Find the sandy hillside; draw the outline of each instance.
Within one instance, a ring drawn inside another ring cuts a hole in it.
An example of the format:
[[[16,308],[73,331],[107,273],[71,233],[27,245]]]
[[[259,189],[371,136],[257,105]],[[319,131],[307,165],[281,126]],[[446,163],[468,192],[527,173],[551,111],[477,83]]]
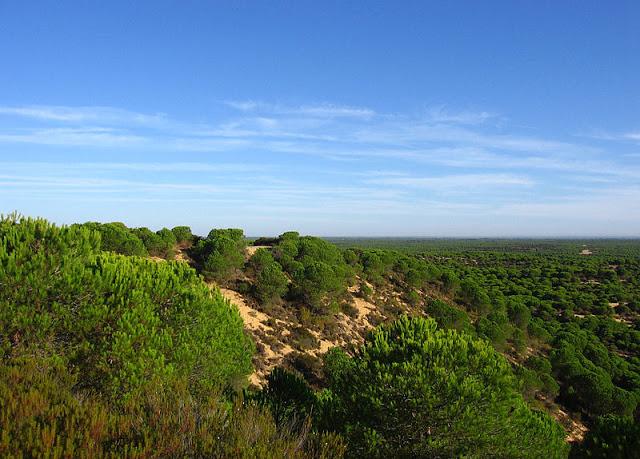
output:
[[[262,384],[269,373],[274,367],[283,364],[288,355],[296,351],[304,353],[315,358],[319,358],[330,349],[334,347],[352,344],[361,344],[365,333],[375,326],[371,319],[376,315],[381,318],[374,305],[360,298],[354,298],[354,306],[357,312],[355,316],[348,316],[343,313],[339,313],[335,315],[337,331],[330,339],[319,330],[313,329],[307,329],[308,333],[315,338],[315,346],[303,349],[297,348],[291,339],[292,333],[301,325],[274,317],[255,308],[252,299],[230,289],[220,289],[223,296],[237,306],[245,324],[245,329],[253,338],[257,345],[258,352],[254,359],[255,372],[250,376],[250,382],[258,386]]]

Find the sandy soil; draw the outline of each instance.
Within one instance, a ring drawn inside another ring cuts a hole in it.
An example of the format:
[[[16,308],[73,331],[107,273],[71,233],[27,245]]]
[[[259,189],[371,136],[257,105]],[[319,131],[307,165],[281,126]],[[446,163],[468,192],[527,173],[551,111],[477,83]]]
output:
[[[540,395],[535,397],[542,402],[551,416],[559,422],[564,428],[567,434],[565,438],[567,442],[581,442],[588,430],[586,426],[581,421],[574,419],[565,411],[559,406],[551,400],[544,396]]]
[[[251,308],[240,294],[232,290],[228,289],[220,288],[222,295],[237,306],[245,324],[245,328],[251,331],[261,330],[268,331],[272,330],[272,327],[265,325],[269,318],[267,315],[255,309]]]
[[[256,369],[249,379],[253,385],[261,386],[272,369],[283,362],[289,354],[295,351],[290,345],[283,342],[287,336],[296,325],[283,320],[272,317],[252,307],[250,301],[234,290],[220,288],[222,295],[237,306],[245,325],[245,330],[251,334],[258,344],[259,354],[253,361]],[[369,315],[379,315],[374,305],[356,296],[353,304],[357,312],[356,317],[349,317],[342,313],[338,314],[337,321],[341,329],[340,338],[333,340],[327,339],[316,330],[308,330],[319,341],[316,347],[305,352],[315,357],[319,357],[333,347],[342,346],[349,343],[362,343],[364,334],[374,326],[369,319]],[[272,325],[274,320],[278,323],[275,328],[269,325],[269,320]],[[358,291],[358,286],[349,289],[353,292]],[[215,284],[210,284],[211,288],[215,288]]]
[[[292,347],[282,342],[282,338],[291,332],[285,328],[278,332],[266,323],[271,318],[266,314],[251,307],[242,295],[232,290],[221,288],[220,291],[222,295],[236,305],[245,324],[245,328],[253,337],[256,342],[260,343],[259,350],[259,360],[261,364],[259,368],[256,368],[249,378],[250,383],[256,386],[261,386],[265,380],[270,371],[284,360],[286,356],[295,351]],[[262,336],[268,336],[278,343],[278,346],[273,346]],[[277,323],[287,326],[291,324],[276,318]],[[256,364],[255,358],[253,363]]]
[[[245,251],[247,258],[250,258],[257,250],[262,248],[266,249],[270,249],[272,247],[268,246],[247,246],[245,250]]]
[[[184,262],[191,263],[191,261],[187,255],[180,249],[176,254],[175,256],[175,260]]]

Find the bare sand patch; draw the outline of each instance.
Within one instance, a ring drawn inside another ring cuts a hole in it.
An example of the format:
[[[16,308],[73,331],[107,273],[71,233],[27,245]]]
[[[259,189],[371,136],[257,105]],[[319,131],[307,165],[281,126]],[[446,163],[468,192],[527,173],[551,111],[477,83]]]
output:
[[[247,329],[253,331],[261,329],[264,330],[272,330],[272,327],[265,324],[269,320],[269,316],[249,306],[243,297],[238,293],[230,289],[220,288],[221,294],[239,308],[238,309]]]
[[[237,307],[244,322],[245,328],[253,337],[255,342],[259,343],[260,365],[254,365],[255,371],[249,377],[250,383],[256,386],[261,386],[266,379],[266,377],[274,367],[282,363],[286,356],[295,351],[292,347],[286,343],[282,343],[282,338],[291,332],[286,329],[277,331],[266,323],[272,318],[266,314],[251,307],[242,295],[230,289],[220,288],[221,294]],[[291,326],[288,322],[276,319],[277,323]],[[277,343],[271,344],[273,338]],[[255,358],[253,363],[256,364]]]
[[[245,252],[248,259],[249,258],[254,255],[257,250],[262,249],[271,249],[271,246],[248,246],[245,248]]]

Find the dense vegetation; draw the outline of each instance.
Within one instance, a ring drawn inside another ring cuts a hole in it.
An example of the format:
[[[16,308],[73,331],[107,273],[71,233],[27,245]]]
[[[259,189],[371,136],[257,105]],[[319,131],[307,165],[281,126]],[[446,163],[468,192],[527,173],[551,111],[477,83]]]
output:
[[[544,413],[532,411],[523,400],[509,364],[486,343],[467,334],[438,329],[434,321],[404,316],[397,321],[372,332],[363,347],[352,357],[335,347],[325,358],[328,386],[324,391],[313,393],[301,378],[280,370],[274,371],[257,399],[268,405],[279,422],[292,422],[303,413],[314,415],[314,423],[329,431],[340,432],[348,441],[347,456],[353,457],[536,457],[543,454],[549,457],[566,457],[568,449],[562,428]]]
[[[18,457],[113,456],[150,457],[565,457],[570,453],[563,429],[547,413],[562,407],[591,428],[584,441],[571,449],[572,457],[632,457],[637,452],[640,387],[640,244],[632,241],[566,241],[340,240],[332,242],[291,232],[253,242],[262,247],[246,255],[247,240],[240,229],[214,229],[205,237],[194,236],[185,225],[155,232],[114,223],[88,223],[60,228],[41,220],[8,217],[0,220],[0,456]],[[211,284],[232,288],[252,298],[257,308],[295,324],[288,339],[316,340],[307,328],[332,334],[339,314],[353,315],[353,295],[374,303],[385,323],[370,332],[362,346],[331,349],[321,362],[297,353],[299,375],[276,367],[261,390],[246,387],[254,345],[245,333],[239,313]]]
[[[521,382],[523,392],[532,402],[556,400],[588,424],[602,426],[599,416],[620,420],[617,425],[638,425],[640,394],[640,243],[633,241],[521,241],[382,240],[378,242],[385,250],[370,248],[378,244],[372,240],[340,240],[340,245],[359,254],[363,276],[375,283],[381,276],[406,288],[417,287],[424,298],[425,311],[443,327],[470,331],[492,343],[495,348],[508,355]],[[616,438],[617,448],[627,448],[629,435]]]
[[[300,457],[317,454],[328,457],[334,453],[322,451],[329,446],[339,453],[341,441],[332,437],[315,440],[311,434],[277,428],[269,412],[222,395],[245,385],[253,346],[243,332],[241,317],[231,304],[201,282],[194,270],[184,263],[160,263],[137,257],[128,257],[99,251],[100,233],[83,226],[58,228],[42,220],[8,218],[0,221],[0,432],[0,454],[4,457],[167,457],[184,456],[245,457]],[[121,250],[129,250],[129,244],[117,246]]]
[[[176,244],[185,245],[190,245],[193,239],[190,228],[185,226],[179,226],[170,230],[166,228],[154,232],[145,227],[137,228],[128,228],[123,223],[115,222],[103,224],[95,222],[89,222],[84,224],[75,226],[90,229],[100,234],[102,250],[128,255],[143,256],[147,255],[165,258],[173,258]]]
[[[546,415],[530,411],[519,392],[516,380],[507,361],[493,350],[490,345],[467,334],[437,329],[434,320],[403,318],[374,331],[353,359],[333,355],[329,372],[330,388],[325,397],[330,400],[326,422],[339,428],[349,440],[351,455],[359,457],[531,457],[537,455],[564,457],[567,449],[562,428]]]
[[[228,281],[238,269],[242,268],[244,261],[244,248],[246,244],[243,231],[239,229],[212,229],[207,237],[198,240],[191,251],[192,258],[197,262],[200,269],[204,276],[222,283]]]

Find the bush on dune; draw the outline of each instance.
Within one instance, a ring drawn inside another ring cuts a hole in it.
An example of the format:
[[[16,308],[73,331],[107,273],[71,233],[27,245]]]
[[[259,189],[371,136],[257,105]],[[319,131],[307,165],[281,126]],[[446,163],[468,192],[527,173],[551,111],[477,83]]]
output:
[[[288,232],[280,236],[278,244],[273,248],[275,258],[292,279],[291,292],[292,296],[302,301],[321,313],[327,313],[331,303],[337,300],[344,295],[353,275],[352,269],[346,263],[341,251],[335,246],[319,238],[306,236],[301,238],[296,232]]]
[[[232,278],[234,273],[244,265],[244,252],[246,245],[246,241],[242,230],[238,229],[212,229],[206,238],[199,240],[192,251],[193,256],[200,266],[204,276],[217,282],[223,284]]]
[[[488,344],[465,333],[438,329],[433,319],[409,318],[405,316],[393,323],[379,327],[370,334],[364,346],[353,358],[338,355],[331,358],[327,368],[330,387],[325,397],[324,427],[342,432],[348,440],[350,456],[357,457],[566,457],[568,448],[562,428],[547,415],[530,409],[520,395],[517,382],[507,361]]]
[[[147,250],[149,255],[164,258],[173,258],[174,254],[174,250],[176,243],[176,239],[173,233],[169,229],[164,228],[155,233],[147,228],[143,227],[141,228],[136,228],[132,230],[142,241]]]
[[[520,394],[519,385],[508,362],[486,342],[463,332],[437,329],[435,320],[402,316],[399,320],[374,329],[353,357],[336,347],[325,355],[324,368],[328,389],[313,393],[301,378],[280,369],[274,370],[265,387],[256,397],[264,406],[268,406],[279,422],[295,422],[309,413],[313,416],[315,431],[342,434],[347,442],[347,456],[355,458],[368,457],[425,457],[502,457],[525,458],[535,457],[566,458],[569,449],[563,429],[547,414],[530,409]]]
[[[148,252],[142,240],[136,235],[132,229],[128,228],[122,223],[119,222],[107,223],[88,222],[80,225],[72,225],[75,227],[83,227],[100,233],[100,248],[104,251],[112,252],[132,256],[147,256]]]
[[[82,227],[58,228],[43,220],[23,219],[19,221],[5,219],[0,224],[0,276],[3,285],[0,291],[0,329],[3,337],[0,349],[5,360],[23,353],[36,351],[56,356],[69,367],[78,369],[81,377],[76,385],[119,397],[131,392],[157,377],[167,380],[186,376],[203,389],[223,384],[237,384],[251,369],[251,343],[244,334],[242,320],[236,309],[217,292],[211,292],[199,279],[194,270],[183,263],[157,263],[143,259],[103,253],[98,250],[98,234]]]
[[[177,245],[185,246],[189,246],[193,241],[194,237],[191,230],[190,226],[177,226],[171,229],[171,231],[175,237]]]

